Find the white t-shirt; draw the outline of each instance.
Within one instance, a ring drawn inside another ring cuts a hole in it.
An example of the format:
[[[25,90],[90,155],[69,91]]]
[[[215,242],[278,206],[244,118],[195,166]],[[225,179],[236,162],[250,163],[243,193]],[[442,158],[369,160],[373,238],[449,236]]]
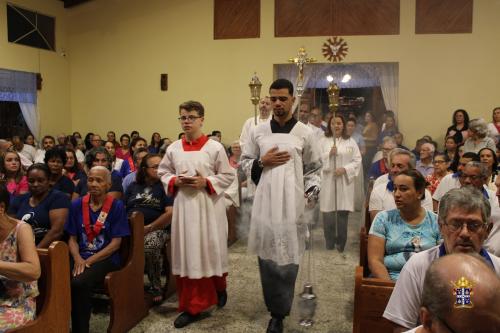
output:
[[[113,163],[113,170],[115,170],[119,172],[120,172],[122,165],[124,161],[123,159],[118,158],[117,157]]]
[[[493,208],[491,215],[491,220],[493,224],[493,227],[483,245],[485,249],[497,256],[500,256],[500,208]]]
[[[389,181],[389,174],[387,173],[378,177],[374,182],[373,187],[375,187],[380,184],[387,184]]]
[[[397,281],[387,306],[384,312],[383,317],[401,326],[408,328],[412,328],[416,326],[418,322],[420,305],[421,305],[424,280],[426,272],[432,262],[439,257],[439,245],[432,248],[413,255],[404,266]],[[488,253],[494,265],[495,272],[500,276],[500,259],[492,254]]]
[[[75,152],[78,163],[83,163],[85,159],[85,156],[81,150],[77,149]]]
[[[44,160],[46,151],[43,149],[38,149],[36,152],[34,159],[34,163],[44,163]]]
[[[391,193],[387,188],[387,183],[381,183],[373,188],[370,196],[369,205],[369,211],[380,211],[393,209],[397,209],[392,191]],[[433,211],[432,199],[431,198],[431,194],[426,188],[425,193],[425,198],[421,202],[422,207],[429,211]]]
[[[458,177],[453,174],[449,174],[444,177],[441,180],[432,197],[435,201],[440,201],[443,196],[449,191],[452,189],[459,188],[461,187],[461,185]]]
[[[404,333],[416,333],[419,328],[424,327],[421,325],[419,326],[418,326],[410,330],[403,332]]]

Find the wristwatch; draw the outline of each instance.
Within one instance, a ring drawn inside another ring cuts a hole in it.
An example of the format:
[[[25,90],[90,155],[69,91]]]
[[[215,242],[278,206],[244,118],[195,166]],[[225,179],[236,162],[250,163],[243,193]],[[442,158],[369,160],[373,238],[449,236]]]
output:
[[[264,168],[264,165],[260,157],[257,162],[259,167],[262,169]]]

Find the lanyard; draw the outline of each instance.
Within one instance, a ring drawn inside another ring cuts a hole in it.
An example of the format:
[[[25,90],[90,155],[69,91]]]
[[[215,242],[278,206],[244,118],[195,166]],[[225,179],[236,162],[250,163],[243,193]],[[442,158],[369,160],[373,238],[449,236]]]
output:
[[[128,161],[130,169],[131,173],[132,172],[136,171],[135,165],[134,165],[132,157],[128,157]]]
[[[90,222],[90,210],[89,205],[90,195],[88,194],[83,197],[82,201],[83,219],[84,229],[88,239],[89,243],[92,243],[94,238],[99,234],[105,222],[113,202],[113,197],[107,194],[100,213],[92,229]]]

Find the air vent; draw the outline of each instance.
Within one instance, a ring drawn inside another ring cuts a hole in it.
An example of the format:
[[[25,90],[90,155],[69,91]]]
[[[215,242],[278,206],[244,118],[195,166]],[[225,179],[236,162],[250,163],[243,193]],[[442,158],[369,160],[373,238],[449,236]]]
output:
[[[22,8],[7,3],[7,10],[8,42],[25,45],[43,49],[55,51],[55,18]]]

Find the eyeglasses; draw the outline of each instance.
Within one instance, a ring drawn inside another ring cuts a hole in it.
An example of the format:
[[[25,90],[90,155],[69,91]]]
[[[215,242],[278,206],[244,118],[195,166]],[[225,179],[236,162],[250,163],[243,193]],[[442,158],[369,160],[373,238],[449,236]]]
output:
[[[469,175],[462,173],[459,176],[460,179],[465,179],[469,178],[473,181],[478,180],[482,178],[482,175]]]
[[[186,121],[193,122],[197,119],[202,117],[198,116],[193,116],[189,115],[191,116],[182,116],[178,117],[178,120],[182,122]]]
[[[276,102],[278,100],[282,102],[284,102],[288,100],[290,98],[286,96],[271,96],[270,99],[272,102]]]
[[[444,222],[443,224],[445,225],[453,232],[461,231],[464,225],[466,226],[468,231],[472,232],[476,232],[478,231],[487,225],[488,224],[482,223],[469,223],[461,221],[451,221],[449,222]]]

